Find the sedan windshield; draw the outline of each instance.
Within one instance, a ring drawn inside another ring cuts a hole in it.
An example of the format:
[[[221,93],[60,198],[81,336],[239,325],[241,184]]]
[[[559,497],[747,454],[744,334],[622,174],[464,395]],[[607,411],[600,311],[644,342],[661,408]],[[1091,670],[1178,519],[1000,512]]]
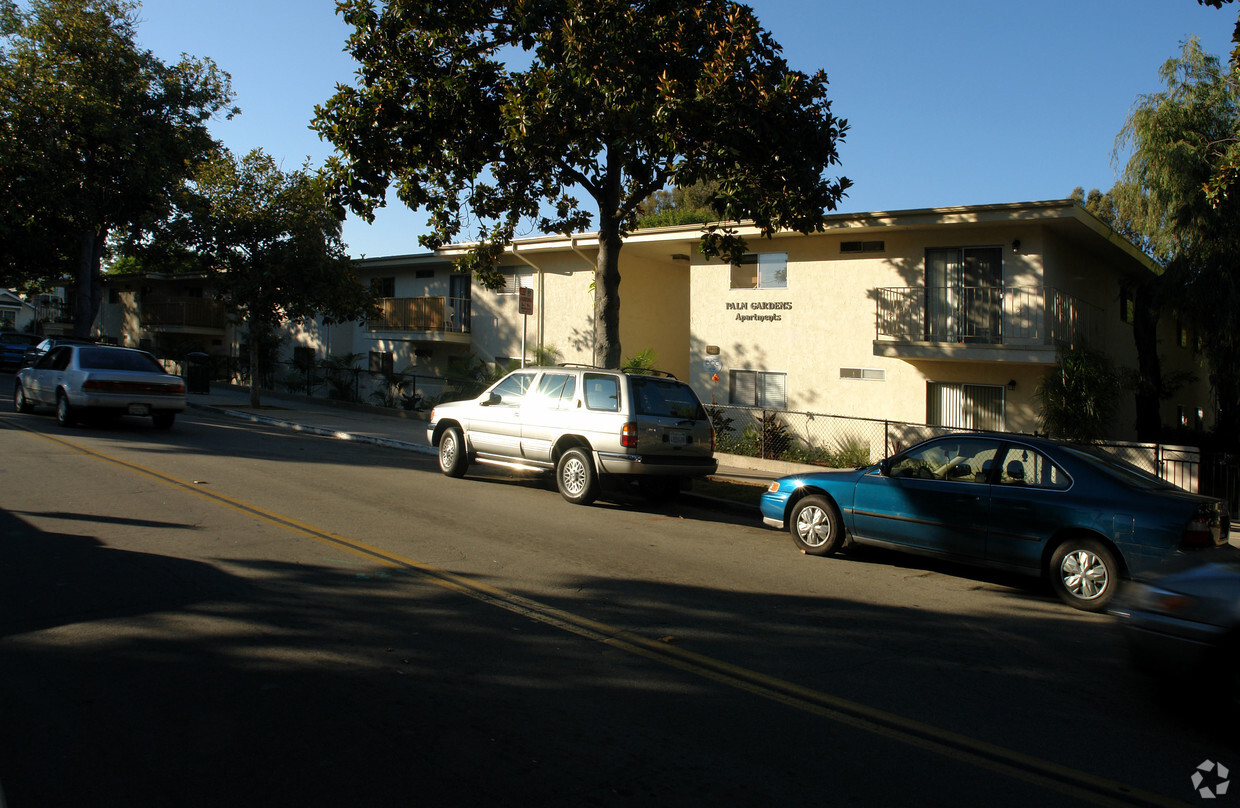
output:
[[[161,365],[149,354],[137,351],[102,348],[81,348],[78,363],[80,368],[90,370],[115,370],[160,373],[165,372]]]

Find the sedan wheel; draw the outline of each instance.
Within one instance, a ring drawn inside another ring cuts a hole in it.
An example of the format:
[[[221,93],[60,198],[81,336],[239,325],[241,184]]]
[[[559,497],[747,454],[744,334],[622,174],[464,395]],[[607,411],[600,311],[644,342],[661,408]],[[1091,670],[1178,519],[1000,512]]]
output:
[[[70,427],[74,425],[77,419],[73,408],[66,395],[60,394],[57,399],[56,410],[57,419],[59,424],[64,427]]]
[[[23,413],[28,413],[32,412],[34,408],[32,403],[27,397],[21,384],[20,383],[15,386],[14,395],[14,408],[16,412]]]
[[[1114,554],[1102,543],[1093,539],[1069,539],[1059,546],[1052,557],[1050,567],[1051,583],[1056,593],[1062,600],[1075,608],[1088,611],[1103,611],[1114,596],[1119,584],[1118,566]]]
[[[809,495],[798,501],[792,512],[789,527],[795,543],[802,552],[809,555],[826,556],[838,549],[843,539],[843,531],[840,516],[832,501],[826,497],[818,495]]]

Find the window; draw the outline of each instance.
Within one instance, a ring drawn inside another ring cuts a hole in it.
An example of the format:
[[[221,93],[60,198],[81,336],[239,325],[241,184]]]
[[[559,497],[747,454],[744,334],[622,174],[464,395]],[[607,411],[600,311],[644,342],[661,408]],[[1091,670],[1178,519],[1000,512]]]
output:
[[[6,310],[4,311],[0,311],[0,328],[7,330],[12,330],[16,328],[16,312]]]
[[[1122,322],[1129,324],[1135,323],[1135,296],[1131,289],[1125,288],[1120,289],[1120,317]]]
[[[976,385],[953,383],[932,383],[928,384],[927,403],[927,423],[932,425],[971,429],[1000,431],[1004,430],[1005,388],[1001,386]]]
[[[643,416],[666,417],[703,420],[707,417],[701,404],[688,386],[668,379],[646,376],[633,376],[631,380],[631,388],[635,401],[632,408],[635,413]]]
[[[435,277],[435,270],[431,269],[420,269],[415,271],[415,278],[420,279],[431,279]]]
[[[394,369],[393,352],[369,351],[369,371],[373,373],[379,373],[389,375],[394,374]]]
[[[744,255],[739,264],[733,264],[731,268],[731,289],[777,289],[787,288],[787,255],[783,253],[765,253]]]
[[[965,483],[987,483],[990,479],[999,443],[993,440],[965,437],[950,437],[913,449],[892,459],[889,477],[909,477]]]
[[[847,241],[841,242],[840,247],[841,253],[850,253],[881,252],[885,251],[885,242],[881,240],[873,241]]]
[[[293,363],[295,367],[301,370],[308,370],[314,366],[315,358],[315,350],[307,346],[295,346],[293,350]]]
[[[619,411],[619,381],[617,377],[605,374],[585,373],[583,380],[587,408],[594,410],[613,411]]]
[[[1020,487],[1033,487],[1060,490],[1067,489],[1071,484],[1071,480],[1064,471],[1054,464],[1051,460],[1035,450],[1022,446],[1010,446],[1001,466],[997,484]]]
[[[507,377],[491,389],[491,393],[499,396],[498,404],[513,406],[520,405],[536,374],[532,372],[519,372]]]
[[[545,373],[538,384],[537,394],[542,400],[542,405],[549,409],[567,409],[571,407],[575,391],[575,376],[569,374]]]
[[[371,288],[372,292],[376,297],[385,298],[391,298],[395,297],[395,277],[385,277],[381,278],[371,278]]]
[[[531,273],[525,272],[513,268],[511,269],[501,269],[504,279],[504,287],[498,291],[498,294],[505,295],[518,295],[520,288],[533,288],[533,277]]]
[[[840,370],[840,379],[870,380],[885,381],[885,370],[868,368],[856,368],[842,367]]]
[[[729,374],[729,403],[733,405],[782,409],[786,408],[786,373],[748,370],[731,370]]]

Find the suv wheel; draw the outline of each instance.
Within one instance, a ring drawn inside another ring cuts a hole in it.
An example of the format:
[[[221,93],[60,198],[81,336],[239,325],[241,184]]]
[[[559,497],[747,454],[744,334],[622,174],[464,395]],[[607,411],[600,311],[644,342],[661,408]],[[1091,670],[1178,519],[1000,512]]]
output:
[[[439,465],[442,473],[450,477],[462,477],[466,472],[468,465],[468,459],[466,455],[463,437],[459,428],[451,427],[444,431],[440,437],[438,448]]]
[[[589,452],[581,448],[571,448],[560,457],[556,467],[556,480],[558,490],[565,499],[573,504],[588,505],[596,499],[598,494],[598,485],[597,476],[593,468]]]

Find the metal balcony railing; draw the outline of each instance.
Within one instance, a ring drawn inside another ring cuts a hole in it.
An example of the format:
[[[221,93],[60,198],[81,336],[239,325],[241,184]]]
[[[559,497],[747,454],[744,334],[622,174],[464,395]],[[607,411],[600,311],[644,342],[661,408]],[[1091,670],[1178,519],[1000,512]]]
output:
[[[953,286],[949,287],[891,287],[877,289],[877,337],[881,340],[938,343],[968,343],[1000,345],[1051,346],[1059,342],[1101,344],[1101,309],[1051,287],[1036,286],[978,287]]]

